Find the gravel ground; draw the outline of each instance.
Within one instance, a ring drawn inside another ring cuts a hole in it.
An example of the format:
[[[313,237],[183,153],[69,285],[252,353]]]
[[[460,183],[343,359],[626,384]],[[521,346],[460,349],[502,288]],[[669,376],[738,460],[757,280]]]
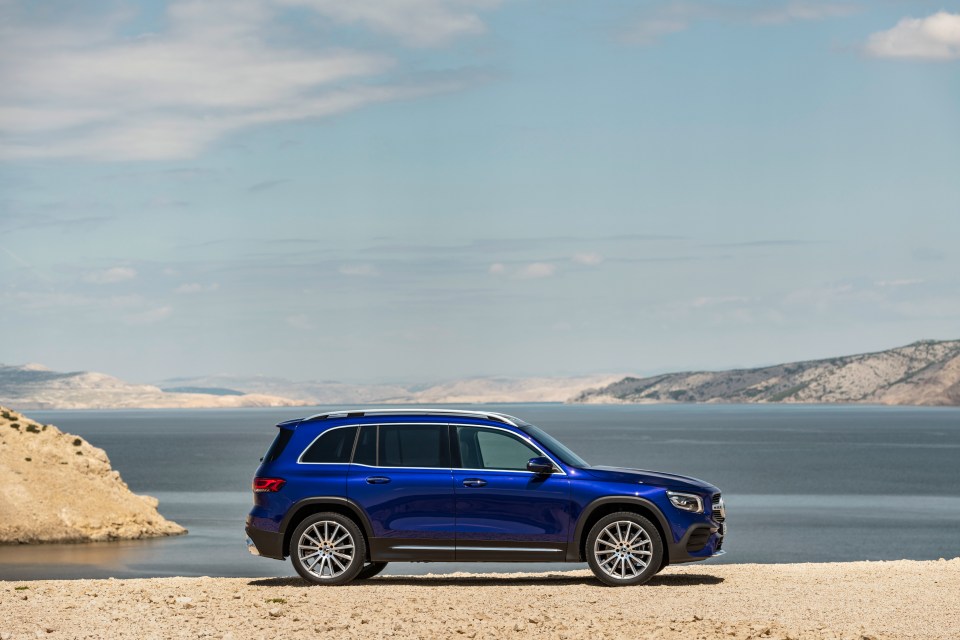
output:
[[[670,567],[644,587],[604,588],[586,571],[522,574],[380,577],[343,587],[311,587],[299,579],[173,578],[154,579],[0,582],[0,640],[15,638],[382,638],[635,638],[744,640],[749,638],[812,639],[960,639],[960,560],[774,565],[708,565]]]

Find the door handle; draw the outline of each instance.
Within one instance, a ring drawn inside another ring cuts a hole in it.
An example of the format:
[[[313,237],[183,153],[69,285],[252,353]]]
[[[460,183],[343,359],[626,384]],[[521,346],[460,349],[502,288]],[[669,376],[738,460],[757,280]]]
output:
[[[486,486],[488,482],[482,479],[473,478],[465,479],[462,484],[466,487],[476,488]]]
[[[369,484],[385,484],[391,482],[391,478],[383,476],[371,476],[366,478],[366,482]]]

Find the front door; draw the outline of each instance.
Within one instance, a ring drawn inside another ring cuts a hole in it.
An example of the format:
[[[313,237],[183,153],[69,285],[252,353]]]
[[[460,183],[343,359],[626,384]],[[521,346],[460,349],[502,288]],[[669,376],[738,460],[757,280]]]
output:
[[[524,438],[505,429],[475,426],[453,426],[451,430],[460,464],[452,473],[456,498],[456,560],[461,561],[564,561],[570,525],[570,493],[568,477],[560,470],[554,474],[538,475],[526,470],[528,459],[544,455]]]
[[[347,495],[367,512],[372,529],[372,536],[369,541],[371,557],[373,561],[420,560],[454,560],[455,530],[454,496],[447,425],[441,424],[382,424],[362,426],[347,483]]]

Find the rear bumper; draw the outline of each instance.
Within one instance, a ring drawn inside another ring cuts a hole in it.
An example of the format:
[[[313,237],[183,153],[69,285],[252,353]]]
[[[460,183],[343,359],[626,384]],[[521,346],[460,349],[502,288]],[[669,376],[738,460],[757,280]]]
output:
[[[274,559],[283,560],[283,534],[279,532],[266,531],[247,525],[245,529],[247,536],[247,546],[251,554]]]

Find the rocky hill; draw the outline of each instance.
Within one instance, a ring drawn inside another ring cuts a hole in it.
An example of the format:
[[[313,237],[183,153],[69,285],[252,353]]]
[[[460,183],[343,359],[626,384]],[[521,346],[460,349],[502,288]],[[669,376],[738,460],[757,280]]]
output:
[[[628,377],[612,384],[580,393],[571,401],[582,403],[658,403],[677,402],[700,403],[713,402],[736,403],[872,403],[876,404],[960,406],[960,340],[949,341],[920,341],[907,346],[880,352],[785,364],[753,369],[672,373],[643,378]]]
[[[274,394],[320,405],[339,404],[460,404],[517,402],[565,402],[585,389],[611,383],[622,378],[623,374],[574,377],[535,377],[523,378],[501,377],[472,377],[421,385],[381,384],[353,384],[330,381],[294,381],[270,377],[213,376],[175,379],[161,382],[161,386],[224,387],[250,392]]]
[[[156,498],[133,494],[111,465],[104,451],[89,444],[82,438],[62,432],[50,425],[42,425],[11,410],[0,407],[0,478],[4,479],[0,504],[0,543],[77,542],[143,538],[187,533],[184,528],[158,514]]]
[[[423,385],[345,383],[334,381],[295,381],[277,377],[220,375],[167,379],[155,385],[129,383],[109,375],[95,372],[55,372],[38,364],[16,366],[0,365],[0,402],[26,409],[193,408],[224,408],[323,405],[519,402],[563,402],[585,389],[608,384],[623,377],[619,375],[599,375],[579,377],[545,377],[533,378],[477,377]]]
[[[185,392],[169,392],[152,385],[132,384],[106,374],[94,372],[55,372],[38,365],[9,366],[0,364],[0,403],[17,406],[25,410],[56,409],[139,408],[216,408],[294,406],[306,404],[302,401],[260,393],[241,393],[224,394],[221,390],[211,390],[207,393]]]

